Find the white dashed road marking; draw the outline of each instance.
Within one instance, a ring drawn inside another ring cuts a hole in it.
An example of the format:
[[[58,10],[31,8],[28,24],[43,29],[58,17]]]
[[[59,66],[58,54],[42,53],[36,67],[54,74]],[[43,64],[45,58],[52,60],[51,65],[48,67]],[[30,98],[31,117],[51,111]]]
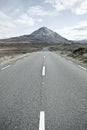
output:
[[[46,57],[45,55],[44,58]]]
[[[43,66],[42,71],[42,76],[45,76],[45,66]]]
[[[39,126],[39,130],[45,130],[45,112],[43,111],[41,111],[40,114]]]

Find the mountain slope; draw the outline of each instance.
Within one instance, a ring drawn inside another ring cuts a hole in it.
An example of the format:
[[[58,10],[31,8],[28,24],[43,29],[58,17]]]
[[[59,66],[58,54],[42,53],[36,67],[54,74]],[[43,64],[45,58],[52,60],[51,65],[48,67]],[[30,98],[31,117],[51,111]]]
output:
[[[30,35],[30,39],[43,42],[46,42],[51,43],[49,42],[54,43],[63,42],[67,42],[68,40],[62,37],[58,34],[55,32],[54,32],[51,30],[45,27],[43,27],[38,30],[34,32]]]
[[[25,35],[18,37],[11,38],[7,39],[4,39],[4,41],[11,42],[23,42],[36,43],[36,42],[43,43],[60,43],[60,42],[64,43],[68,43],[69,41],[61,36],[55,32],[45,27],[43,27],[35,31],[31,34],[29,35]]]

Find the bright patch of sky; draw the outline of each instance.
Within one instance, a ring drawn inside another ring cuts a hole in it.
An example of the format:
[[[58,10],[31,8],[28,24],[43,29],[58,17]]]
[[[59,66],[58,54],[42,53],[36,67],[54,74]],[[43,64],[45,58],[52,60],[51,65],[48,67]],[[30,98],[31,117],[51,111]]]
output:
[[[73,40],[87,39],[87,0],[0,0],[0,38],[5,38],[29,34],[39,28],[44,26],[49,28],[55,31],[64,37],[68,39]]]

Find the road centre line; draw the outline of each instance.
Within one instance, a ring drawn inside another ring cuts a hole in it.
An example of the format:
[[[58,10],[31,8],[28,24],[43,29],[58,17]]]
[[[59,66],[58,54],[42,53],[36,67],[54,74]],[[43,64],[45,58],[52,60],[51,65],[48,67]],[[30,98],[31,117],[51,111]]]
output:
[[[40,115],[39,126],[39,130],[45,130],[45,112],[44,111],[40,111]]]
[[[45,66],[43,66],[42,71],[42,76],[45,76],[45,70],[46,72]]]

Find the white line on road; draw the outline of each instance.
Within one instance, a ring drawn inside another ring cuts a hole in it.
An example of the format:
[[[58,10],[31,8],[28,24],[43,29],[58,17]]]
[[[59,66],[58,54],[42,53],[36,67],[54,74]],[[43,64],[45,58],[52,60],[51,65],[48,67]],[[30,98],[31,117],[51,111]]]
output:
[[[9,65],[5,67],[0,70],[3,70],[7,68],[11,66]]]
[[[44,58],[46,57],[45,55]]]
[[[79,65],[79,67],[85,70],[87,70],[87,69]]]
[[[45,76],[45,66],[43,66],[42,72],[42,76]]]
[[[67,61],[72,64],[73,62],[69,60]]]
[[[39,126],[39,130],[45,130],[45,112],[43,111],[41,111],[40,114]]]

